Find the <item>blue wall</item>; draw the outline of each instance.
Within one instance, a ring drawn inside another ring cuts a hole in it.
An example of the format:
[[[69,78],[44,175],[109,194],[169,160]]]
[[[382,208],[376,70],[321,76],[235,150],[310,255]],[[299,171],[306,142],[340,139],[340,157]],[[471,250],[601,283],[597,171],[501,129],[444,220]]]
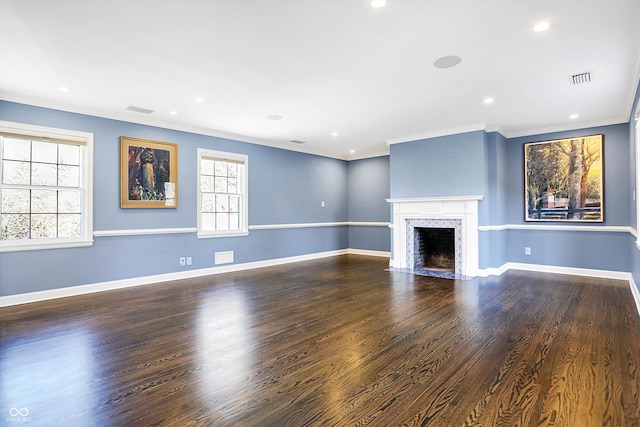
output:
[[[605,223],[589,223],[592,227],[631,226],[632,195],[631,169],[628,157],[630,152],[629,123],[508,139],[497,133],[480,131],[421,140],[391,146],[391,166],[390,173],[392,197],[423,197],[483,195],[483,200],[479,204],[479,226],[507,226],[481,231],[479,237],[480,269],[497,268],[509,262],[630,272],[634,261],[629,250],[630,233],[609,231],[563,231],[538,230],[533,227],[521,229],[509,225],[535,225],[524,220],[524,167],[523,156],[525,143],[564,138],[577,135],[604,134]],[[531,255],[524,255],[524,247],[531,247]],[[585,224],[559,223],[568,227]]]
[[[480,268],[498,268],[509,262],[632,272],[636,282],[640,284],[640,254],[630,233],[605,231],[547,230],[531,229],[524,220],[523,144],[531,142],[598,133],[605,134],[605,223],[590,226],[636,226],[635,204],[631,197],[635,184],[635,133],[630,123],[508,139],[495,132],[477,131],[392,145],[390,155],[350,162],[197,134],[0,101],[0,120],[12,121],[94,133],[94,230],[99,231],[157,228],[188,228],[196,226],[196,149],[203,148],[247,154],[249,158],[249,225],[340,222],[390,222],[390,208],[385,198],[484,195],[479,205],[479,224],[491,228],[479,233]],[[252,262],[349,248],[390,252],[391,231],[385,226],[358,226],[254,230],[246,237],[197,239],[194,233],[140,236],[96,237],[93,247],[0,253],[0,296],[122,279],[212,267],[214,251],[234,250],[236,263]],[[119,139],[120,135],[178,143],[179,147],[179,207],[174,210],[119,209]],[[193,266],[179,268],[176,260],[183,256],[192,256]],[[532,247],[532,255],[524,255],[524,246]],[[640,87],[635,99],[634,112],[640,96]],[[526,229],[515,229],[509,225],[522,226]]]
[[[351,161],[348,166],[348,216],[350,222],[390,222],[390,207],[386,200],[390,197],[389,156],[380,157]],[[349,227],[349,247],[355,249],[363,249],[390,252],[390,236],[391,232],[388,226],[368,226],[357,225]]]
[[[249,225],[340,222],[348,222],[348,162],[330,158],[196,134],[7,102],[0,102],[0,120],[10,121],[94,133],[94,231],[196,227],[197,147],[245,154],[249,156]],[[245,237],[198,239],[194,233],[139,236],[97,237],[92,247],[0,253],[0,296],[8,295],[196,269],[213,267],[214,252],[234,250],[236,264],[344,249],[349,247],[348,226],[309,228],[253,230]],[[121,135],[177,143],[179,147],[179,205],[177,209],[119,209],[119,139]],[[178,257],[193,257],[193,266],[178,268]],[[378,245],[369,249],[380,249]]]
[[[482,131],[465,133],[390,145],[390,192],[392,198],[486,195],[487,166],[486,159],[486,133]]]

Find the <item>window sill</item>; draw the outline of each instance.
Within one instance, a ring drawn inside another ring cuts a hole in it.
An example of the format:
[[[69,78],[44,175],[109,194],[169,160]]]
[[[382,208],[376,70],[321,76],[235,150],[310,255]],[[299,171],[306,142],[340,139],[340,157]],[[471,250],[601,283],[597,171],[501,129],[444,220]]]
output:
[[[199,231],[197,234],[197,239],[216,238],[234,237],[249,236],[249,231],[241,231],[227,232],[207,232]]]
[[[11,241],[10,243],[7,241],[0,242],[0,252],[6,252],[29,251],[36,250],[59,249],[93,246],[93,240],[73,240],[71,241],[45,241],[39,242],[35,241],[23,242],[17,242]]]

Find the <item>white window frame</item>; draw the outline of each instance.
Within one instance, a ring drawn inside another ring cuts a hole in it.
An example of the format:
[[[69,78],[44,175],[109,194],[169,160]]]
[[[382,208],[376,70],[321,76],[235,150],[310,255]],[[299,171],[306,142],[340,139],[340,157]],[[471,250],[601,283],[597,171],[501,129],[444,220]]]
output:
[[[248,174],[249,168],[247,155],[206,149],[198,148],[197,153],[197,238],[211,238],[222,237],[245,236],[249,234],[248,223]],[[242,172],[238,177],[238,186],[241,191],[241,222],[239,230],[222,230],[218,231],[208,230],[203,230],[202,221],[202,203],[201,180],[201,162],[204,158],[209,159],[239,163],[243,165]]]
[[[54,238],[7,240],[0,240],[0,252],[6,252],[51,249],[91,246],[93,242],[93,148],[94,134],[90,133],[4,121],[0,121],[0,132],[4,134],[12,134],[18,136],[45,140],[49,139],[77,143],[80,147],[80,163],[81,171],[79,188],[82,193],[82,210],[81,235],[73,238]],[[0,163],[0,172],[3,167]],[[0,186],[0,197],[2,189]]]

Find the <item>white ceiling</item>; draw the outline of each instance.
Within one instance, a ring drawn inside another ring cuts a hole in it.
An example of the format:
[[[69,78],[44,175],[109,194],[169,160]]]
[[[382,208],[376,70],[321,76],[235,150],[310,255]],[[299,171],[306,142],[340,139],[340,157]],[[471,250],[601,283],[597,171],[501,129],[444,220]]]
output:
[[[361,158],[388,153],[388,143],[477,129],[498,130],[507,137],[628,121],[640,72],[640,0],[387,0],[387,6],[374,10],[367,0],[0,0],[0,99],[9,100],[226,137],[345,159]],[[435,69],[433,62],[446,55],[460,56],[463,62],[450,69]],[[571,86],[569,75],[592,71],[591,83]],[[552,22],[549,30],[540,34],[531,30],[543,18]],[[154,110],[150,115],[125,110],[130,105]],[[487,96],[496,99],[492,106],[482,103]],[[283,120],[267,120],[268,115],[283,115]],[[295,139],[307,142],[301,146],[290,142]],[[59,86],[69,87],[69,92],[58,91]],[[206,102],[193,101],[202,96]]]

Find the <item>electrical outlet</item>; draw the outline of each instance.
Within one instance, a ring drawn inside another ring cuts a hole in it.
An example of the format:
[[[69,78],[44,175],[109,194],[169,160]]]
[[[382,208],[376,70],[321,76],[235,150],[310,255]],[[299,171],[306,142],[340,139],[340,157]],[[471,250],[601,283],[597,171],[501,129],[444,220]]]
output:
[[[531,255],[531,248],[529,247],[525,247],[524,250],[525,255]]]
[[[188,266],[192,265],[192,257],[187,257],[186,260],[186,265]]]
[[[180,257],[179,260],[179,266],[181,266],[181,267],[186,265],[186,258],[184,257]]]

